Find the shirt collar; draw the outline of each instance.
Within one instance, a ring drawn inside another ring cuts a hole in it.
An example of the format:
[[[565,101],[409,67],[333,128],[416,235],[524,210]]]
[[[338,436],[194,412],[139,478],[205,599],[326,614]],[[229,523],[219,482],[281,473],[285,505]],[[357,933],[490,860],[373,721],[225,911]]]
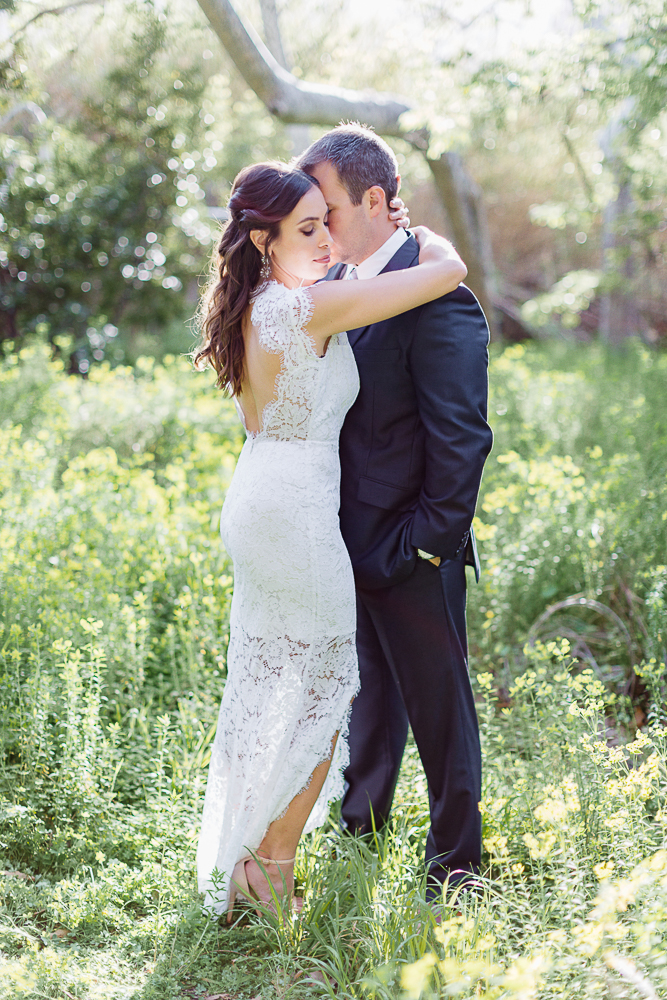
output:
[[[394,256],[402,244],[408,239],[408,235],[404,228],[398,226],[395,231],[385,242],[382,246],[362,262],[356,266],[357,275],[358,279],[368,279],[378,276]],[[347,265],[346,277],[348,277],[355,265]]]

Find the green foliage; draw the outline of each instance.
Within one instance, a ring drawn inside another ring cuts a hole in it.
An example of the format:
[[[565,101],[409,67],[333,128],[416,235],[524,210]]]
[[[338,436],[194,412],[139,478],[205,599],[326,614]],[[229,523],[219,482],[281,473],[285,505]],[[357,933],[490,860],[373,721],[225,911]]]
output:
[[[183,67],[178,73],[165,65],[164,52],[167,42],[166,24],[147,8],[126,45],[122,62],[110,70],[96,95],[85,96],[76,117],[61,123],[51,116],[25,136],[3,136],[0,181],[0,228],[12,241],[0,254],[0,320],[4,338],[16,339],[35,329],[47,331],[52,341],[62,332],[74,336],[76,368],[86,372],[92,359],[102,360],[107,345],[113,350],[119,324],[154,326],[188,314],[182,291],[200,271],[217,226],[200,218],[197,204],[204,196],[185,152],[201,140],[205,122],[190,109],[200,104],[205,84],[200,71]]]
[[[575,7],[596,38],[600,53],[598,64],[605,87],[605,100],[610,103],[618,102],[632,95],[636,98],[638,113],[630,127],[634,130],[636,126],[645,127],[663,112],[667,103],[667,63],[663,49],[667,41],[667,17],[663,0],[626,0],[611,9],[597,0],[577,0]]]
[[[556,333],[558,328],[571,329],[579,325],[581,313],[587,309],[594,298],[600,281],[599,273],[583,270],[568,273],[553,286],[549,292],[525,302],[521,310],[522,317],[529,326],[537,330],[549,327],[550,321],[556,321]]]
[[[193,9],[176,6],[167,12],[145,4],[117,4],[97,13],[86,6],[59,19],[46,18],[18,35],[0,72],[6,86],[0,89],[0,114],[5,134],[0,134],[0,338],[18,345],[35,330],[68,356],[70,371],[86,372],[99,361],[135,363],[137,356],[186,352],[193,341],[186,327],[194,309],[195,286],[206,268],[229,187],[238,170],[250,161],[290,155],[285,130],[269,117],[253,94],[212,55]],[[48,22],[57,29],[47,46],[40,32]],[[20,5],[23,22],[30,23],[30,10]]]
[[[41,871],[68,870],[95,855],[101,846],[115,857],[134,858],[156,832],[149,821],[131,822],[117,844],[122,801],[133,801],[166,765],[155,762],[165,752],[160,713],[172,711],[189,751],[169,766],[169,790],[176,792],[194,782],[212,732],[212,705],[201,718],[194,707],[201,685],[219,686],[224,672],[225,633],[231,580],[225,556],[214,535],[223,490],[240,443],[238,429],[228,403],[197,391],[201,380],[173,358],[164,368],[147,361],[136,370],[99,368],[85,385],[63,377],[60,362],[47,362],[44,350],[36,347],[10,359],[2,374],[3,406],[21,398],[24,424],[0,428],[2,537],[0,665],[4,688],[1,725],[5,764],[0,783],[5,848],[18,866],[26,864]]]
[[[590,301],[616,290],[637,302],[643,326],[655,343],[664,338],[665,240],[665,204],[667,197],[667,117],[665,113],[667,16],[663,0],[621,0],[613,5],[585,1],[560,10],[537,2],[514,8],[514,18],[498,4],[486,5],[470,15],[464,4],[424,4],[424,48],[406,58],[413,74],[401,92],[420,94],[414,111],[404,118],[411,127],[428,126],[431,136],[431,157],[448,150],[460,151],[485,193],[497,268],[511,297],[532,303],[523,320],[553,334],[578,324],[578,309],[562,308],[562,279],[581,271],[599,279]],[[582,324],[589,335],[599,326],[599,311],[595,307]],[[618,218],[613,222],[610,210],[623,188]],[[433,59],[434,47],[444,53],[442,60]],[[535,292],[544,296],[535,310]],[[542,230],[531,233],[530,220]]]
[[[553,346],[549,351],[553,366],[544,369],[545,349],[510,348],[496,358],[492,365],[490,413],[495,435],[494,449],[486,467],[476,526],[485,563],[481,586],[471,589],[471,618],[476,654],[493,667],[515,648],[518,636],[526,636],[549,605],[555,614],[539,627],[552,635],[568,635],[581,658],[601,669],[606,679],[622,684],[632,676],[632,666],[655,655],[655,643],[647,642],[647,611],[642,603],[661,579],[659,567],[667,563],[667,487],[663,471],[667,464],[667,413],[664,390],[667,374],[667,359],[635,346],[617,358],[600,350]],[[582,603],[558,611],[558,603],[575,595]]]
[[[466,905],[456,901],[434,935],[437,944],[400,971],[404,1000],[447,996],[566,998],[602,996],[661,996],[667,983],[661,942],[667,923],[667,853],[664,848],[667,751],[664,728],[656,727],[623,745],[604,736],[607,692],[591,670],[573,673],[567,643],[551,643],[526,650],[530,668],[512,679],[511,706],[498,710],[492,675],[477,676],[485,707],[480,711],[486,775],[482,806],[484,844],[488,860],[488,879],[482,899]],[[394,994],[377,991],[378,1000]]]
[[[664,396],[665,358],[634,347],[620,358],[591,347],[514,347],[492,357],[492,419],[497,440],[483,483],[478,524],[484,569],[481,585],[470,587],[470,635],[484,756],[484,889],[479,897],[447,901],[439,926],[423,900],[421,861],[428,824],[427,788],[414,744],[407,751],[391,828],[375,844],[340,838],[335,823],[302,843],[296,873],[306,901],[303,920],[261,920],[238,913],[230,930],[202,916],[194,882],[194,853],[209,753],[224,677],[231,571],[217,536],[217,514],[242,441],[234,408],[180,360],[142,360],[135,369],[97,365],[86,381],[67,375],[45,346],[36,345],[7,357],[0,371],[0,946],[0,996],[25,1000],[69,996],[84,1000],[171,1000],[186,995],[305,999],[333,991],[308,979],[322,969],[346,1000],[391,1000],[446,995],[576,1000],[627,991],[643,977],[660,996],[666,987],[661,941],[667,926],[665,838],[667,769],[664,722],[666,608],[665,483],[667,424]],[[649,725],[637,730],[632,711],[643,704]],[[545,608],[577,600],[544,619]],[[627,696],[634,663],[635,704]]]

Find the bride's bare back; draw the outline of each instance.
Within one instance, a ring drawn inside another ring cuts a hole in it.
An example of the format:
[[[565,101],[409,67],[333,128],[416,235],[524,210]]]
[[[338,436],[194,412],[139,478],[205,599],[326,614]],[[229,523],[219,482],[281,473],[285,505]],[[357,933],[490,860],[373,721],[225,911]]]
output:
[[[266,406],[276,397],[276,383],[282,369],[282,355],[268,352],[261,346],[259,328],[251,323],[250,317],[251,307],[246,314],[244,325],[244,344],[245,348],[244,367],[244,375],[241,394],[236,398],[243,415],[246,431],[253,435],[261,431],[261,418]]]
[[[237,397],[237,403],[242,415],[246,431],[253,436],[260,433],[263,428],[262,417],[268,405],[276,400],[278,389],[278,379],[284,371],[284,358],[282,352],[276,352],[276,343],[266,344],[266,337],[262,338],[260,327],[253,319],[253,307],[251,303],[244,319],[244,375],[241,392]],[[304,335],[310,342],[313,354],[320,360],[324,357],[331,337],[327,336],[326,341],[319,345],[323,349],[318,354],[316,341],[304,331]],[[312,290],[308,293],[312,299]],[[272,282],[280,287],[279,283]]]

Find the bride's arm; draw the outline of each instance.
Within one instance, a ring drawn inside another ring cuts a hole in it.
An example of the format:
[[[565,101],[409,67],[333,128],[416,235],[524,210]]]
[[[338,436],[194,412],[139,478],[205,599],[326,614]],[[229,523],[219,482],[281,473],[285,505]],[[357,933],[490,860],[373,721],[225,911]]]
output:
[[[374,278],[355,281],[344,280],[321,282],[309,287],[315,309],[307,330],[319,349],[332,334],[376,323],[394,316],[453,291],[466,276],[467,270],[451,243],[424,227],[417,227],[412,230],[418,241],[420,249],[418,266],[382,274]]]

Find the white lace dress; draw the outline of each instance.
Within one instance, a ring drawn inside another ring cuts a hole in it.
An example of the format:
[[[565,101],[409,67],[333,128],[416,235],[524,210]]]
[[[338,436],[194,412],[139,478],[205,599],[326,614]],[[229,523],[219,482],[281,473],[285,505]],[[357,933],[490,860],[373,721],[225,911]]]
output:
[[[205,893],[205,908],[218,914],[226,910],[231,872],[246,849],[257,850],[269,825],[283,814],[296,794],[306,788],[315,767],[329,757],[334,734],[340,733],[327,780],[306,824],[306,832],[325,821],[330,803],[343,795],[342,771],[348,760],[346,733],[350,704],[359,687],[355,640],[355,594],[350,560],[339,530],[339,476],[338,437],[346,413],[360,388],[355,361],[345,333],[332,337],[323,358],[318,357],[304,328],[312,313],[312,298],[306,288],[290,290],[272,281],[256,293],[251,315],[263,349],[283,356],[274,399],[264,408],[260,431],[245,441],[222,511],[221,535],[234,563],[235,584],[231,608],[228,672],[211,759],[197,859],[200,890]]]

